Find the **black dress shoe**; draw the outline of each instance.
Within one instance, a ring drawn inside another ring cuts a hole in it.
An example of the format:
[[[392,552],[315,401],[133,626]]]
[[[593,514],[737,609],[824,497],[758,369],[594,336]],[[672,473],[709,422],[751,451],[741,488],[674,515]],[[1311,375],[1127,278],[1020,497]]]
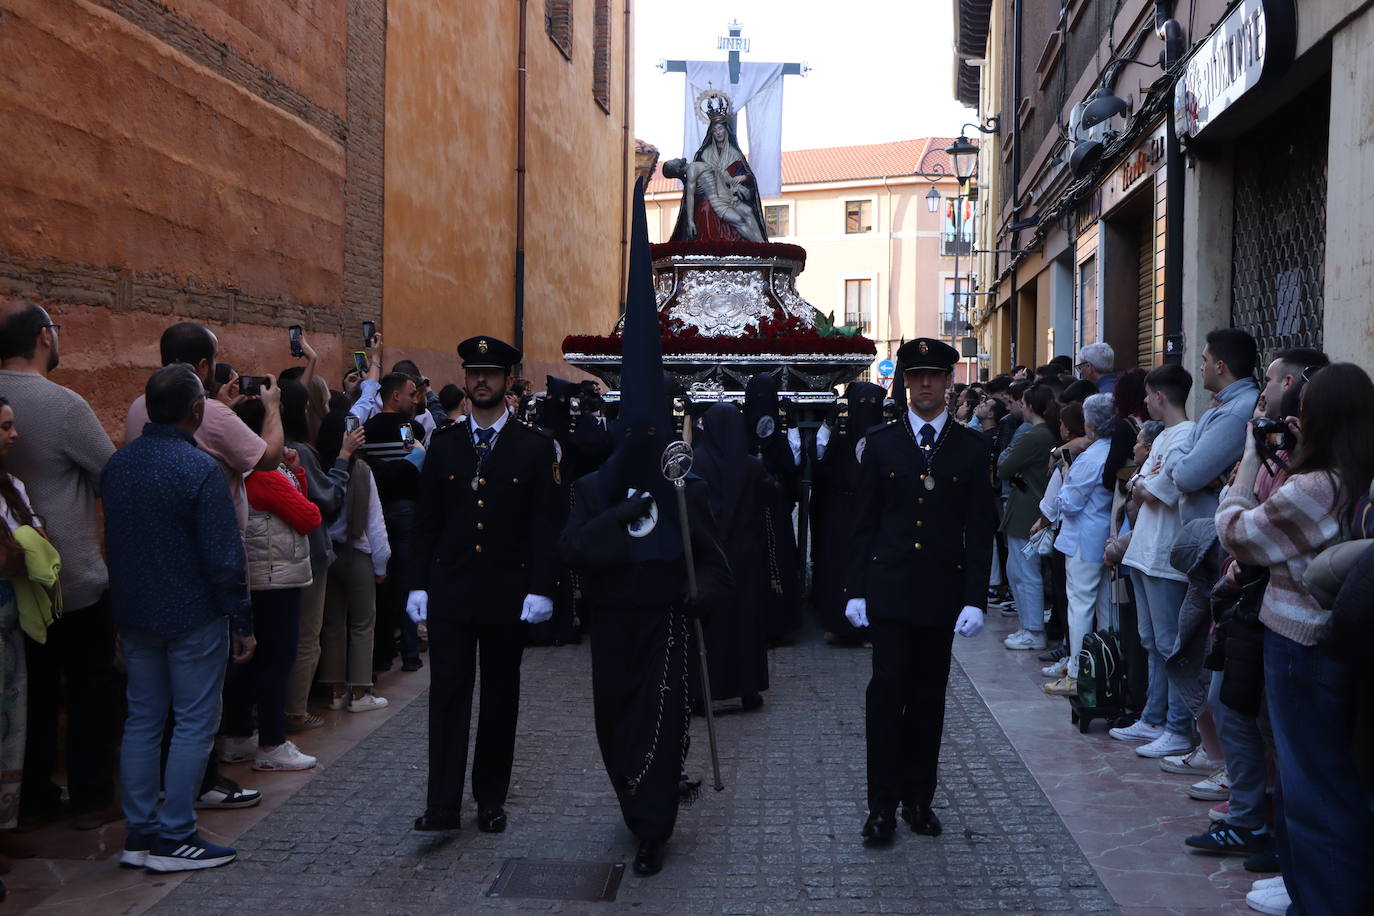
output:
[[[759,694],[755,693],[746,695],[742,697],[742,711],[748,711],[757,710],[763,706],[763,697]]]
[[[456,813],[436,808],[429,808],[414,823],[415,831],[448,831],[460,829],[460,816]]]
[[[489,833],[503,833],[507,825],[507,816],[503,809],[499,807],[480,811],[478,817],[478,831]]]
[[[932,809],[926,805],[913,808],[905,805],[902,810],[902,817],[910,826],[914,833],[934,837],[942,834],[942,824]]]
[[[641,840],[639,847],[633,862],[633,869],[635,873],[644,876],[657,874],[662,869],[666,846],[665,841],[655,840]]]
[[[405,672],[412,672],[420,670],[423,666],[422,660],[418,658],[408,659],[404,660],[402,666],[401,670]]]
[[[870,813],[862,828],[862,835],[865,840],[870,840],[881,843],[887,843],[892,841],[895,831],[895,819],[890,812],[876,811]]]

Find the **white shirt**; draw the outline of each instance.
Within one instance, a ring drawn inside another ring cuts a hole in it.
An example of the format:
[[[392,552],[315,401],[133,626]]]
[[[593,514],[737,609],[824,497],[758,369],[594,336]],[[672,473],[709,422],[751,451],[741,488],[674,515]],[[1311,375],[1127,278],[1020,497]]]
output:
[[[908,420],[919,444],[920,431],[923,426],[928,424],[934,428],[934,440],[938,441],[940,435],[949,415],[947,410],[942,411],[937,417],[929,421],[921,419],[914,411],[908,408]]]
[[[368,493],[369,511],[368,523],[355,541],[348,545],[362,553],[369,555],[374,568],[374,574],[378,576],[385,575],[391,552],[382,509],[375,484],[371,484]],[[341,544],[346,541],[349,524],[348,499],[345,498],[339,515],[329,529],[329,535],[334,542]]]
[[[509,411],[502,411],[497,419],[490,426],[486,427],[481,426],[477,421],[475,417],[470,415],[470,427],[469,434],[474,444],[477,440],[475,431],[478,429],[485,429],[489,428],[495,430],[489,444],[494,447],[495,443],[508,420],[510,416]]]
[[[20,527],[20,523],[4,500],[0,498],[0,517],[11,531]],[[28,497],[26,489],[22,481],[15,477],[9,477],[24,505],[29,508],[29,513],[33,514],[31,503]]]
[[[1123,558],[1122,564],[1154,577],[1186,582],[1187,576],[1173,568],[1169,560],[1173,545],[1184,523],[1179,506],[1181,493],[1165,470],[1189,445],[1195,424],[1191,421],[1184,421],[1162,431],[1154,441],[1142,472],[1143,485],[1159,499],[1160,503],[1146,502],[1141,505],[1130,543]]]

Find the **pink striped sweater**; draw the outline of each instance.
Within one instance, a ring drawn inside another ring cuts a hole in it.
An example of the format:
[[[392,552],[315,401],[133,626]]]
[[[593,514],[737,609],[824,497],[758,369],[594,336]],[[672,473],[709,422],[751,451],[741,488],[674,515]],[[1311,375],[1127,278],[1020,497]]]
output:
[[[1303,586],[1303,576],[1310,562],[1320,551],[1344,539],[1343,526],[1336,513],[1336,494],[1332,477],[1323,471],[1292,475],[1261,504],[1253,494],[1233,487],[1215,513],[1220,543],[1243,564],[1269,567],[1270,577],[1261,605],[1260,621],[1272,631],[1306,646],[1314,646],[1331,613],[1320,607]]]

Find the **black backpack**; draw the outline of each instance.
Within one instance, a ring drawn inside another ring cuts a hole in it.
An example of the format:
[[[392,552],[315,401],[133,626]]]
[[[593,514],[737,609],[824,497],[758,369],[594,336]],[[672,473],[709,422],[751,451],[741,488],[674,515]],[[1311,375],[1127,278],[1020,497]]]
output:
[[[1079,706],[1085,709],[1099,709],[1110,710],[1124,708],[1127,694],[1126,675],[1121,640],[1115,629],[1104,629],[1085,635],[1078,657],[1078,672],[1077,685]]]

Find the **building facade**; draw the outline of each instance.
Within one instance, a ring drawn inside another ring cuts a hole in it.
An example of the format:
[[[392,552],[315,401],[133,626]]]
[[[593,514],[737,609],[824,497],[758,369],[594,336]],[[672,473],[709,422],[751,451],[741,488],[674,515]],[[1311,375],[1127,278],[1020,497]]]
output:
[[[39,299],[63,326],[63,362],[55,377],[88,397],[112,434],[158,360],[158,336],[165,325],[183,318],[202,321],[219,331],[224,359],[255,375],[289,366],[286,326],[303,324],[335,386],[367,319],[379,323],[388,363],[412,355],[435,381],[456,377],[455,342],[470,332],[525,338],[528,373],[559,369],[561,336],[569,330],[612,323],[619,309],[626,213],[620,203],[630,182],[629,6],[626,0],[495,0],[437,6],[415,0],[348,0],[342,3],[210,2],[203,0],[0,0],[0,114],[9,138],[0,155],[0,295]]]
[[[945,149],[951,138],[925,138],[882,144],[783,152],[781,197],[762,201],[770,241],[799,245],[807,251],[806,267],[797,279],[797,290],[815,307],[838,323],[856,325],[877,344],[878,355],[868,377],[873,382],[890,383],[878,369],[884,360],[893,360],[900,343],[916,337],[940,337],[958,348],[967,334],[963,300],[954,297],[956,277],[963,276],[966,289],[974,246],[974,204],[960,194]],[[651,240],[658,243],[671,237],[681,203],[681,182],[664,178],[660,171],[648,187],[647,202]],[[972,362],[960,365],[957,378],[964,379]],[[945,176],[932,180],[916,173]]]
[[[980,255],[978,328],[990,373],[1039,362],[1100,338],[1114,345],[1120,368],[1176,360],[1195,367],[1209,329],[1232,326],[1252,331],[1264,352],[1295,345],[1324,347],[1333,358],[1374,365],[1374,325],[1367,292],[1374,280],[1374,263],[1361,248],[1374,220],[1363,203],[1374,184],[1374,143],[1366,116],[1373,94],[1374,11],[1356,0],[1201,0],[1197,3],[1083,0],[961,0],[956,19],[955,94],[995,128],[982,142],[979,248],[1001,253]]]

